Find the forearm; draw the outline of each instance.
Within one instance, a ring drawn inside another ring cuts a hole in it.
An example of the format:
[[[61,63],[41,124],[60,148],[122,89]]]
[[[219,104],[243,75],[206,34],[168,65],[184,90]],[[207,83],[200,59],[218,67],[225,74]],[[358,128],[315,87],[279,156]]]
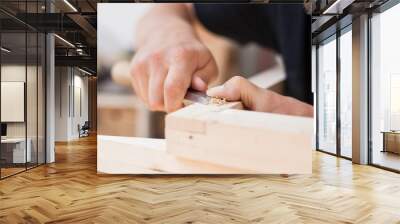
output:
[[[140,20],[138,24],[141,24],[137,28],[135,32],[136,37],[136,41],[135,45],[139,46],[143,45],[146,41],[152,38],[161,38],[155,35],[161,35],[166,40],[174,38],[180,38],[184,39],[189,38],[196,38],[195,32],[192,26],[192,23],[194,18],[193,11],[188,4],[157,4],[148,11]]]

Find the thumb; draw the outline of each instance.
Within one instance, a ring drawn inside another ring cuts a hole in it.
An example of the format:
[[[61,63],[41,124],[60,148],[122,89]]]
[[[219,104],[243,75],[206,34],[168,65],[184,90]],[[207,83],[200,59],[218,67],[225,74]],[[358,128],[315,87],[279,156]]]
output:
[[[205,92],[207,90],[207,86],[208,84],[203,79],[198,76],[193,76],[191,83],[191,87],[196,90],[201,92]]]
[[[224,85],[214,87],[207,90],[207,95],[213,97],[225,98],[228,101],[241,101],[245,107],[251,110],[256,110],[255,105],[256,106],[255,102],[260,94],[260,89],[256,86],[246,79],[240,76],[236,76],[228,80]]]
[[[218,73],[218,69],[215,61],[213,58],[205,66],[195,72],[192,77],[191,86],[194,89],[198,91],[204,92],[206,91],[209,84],[211,82],[217,77]]]

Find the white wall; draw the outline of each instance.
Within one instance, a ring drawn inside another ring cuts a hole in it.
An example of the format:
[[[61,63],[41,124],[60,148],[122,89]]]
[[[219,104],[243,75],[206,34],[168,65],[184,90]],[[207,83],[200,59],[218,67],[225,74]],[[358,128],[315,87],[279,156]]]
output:
[[[120,56],[121,52],[125,52],[133,47],[135,40],[134,31],[136,28],[137,21],[148,11],[152,4],[144,3],[138,3],[134,4],[128,3],[99,3],[97,6],[98,15],[97,38],[97,42],[99,59],[103,59],[101,63],[106,64],[112,62],[116,57]]]
[[[69,99],[68,90],[70,82],[69,68],[65,67],[56,67],[55,70],[55,141],[68,141],[68,132],[69,124],[68,126],[69,112]]]
[[[67,67],[56,67],[56,76],[55,109],[55,130],[56,128],[55,137],[55,141],[70,141],[79,137],[78,124],[83,125],[88,119],[88,77],[82,75],[84,74],[75,68]],[[81,105],[82,112],[80,114],[79,105]]]
[[[82,116],[79,116],[80,122],[84,122],[88,120],[88,77],[86,76],[84,77],[79,75],[75,75],[75,86],[81,88],[81,92],[82,96],[81,101],[82,99]]]
[[[32,162],[36,162],[36,158],[38,158],[40,163],[44,163],[44,155],[45,145],[44,136],[45,132],[44,107],[44,85],[43,81],[44,75],[42,72],[42,66],[27,66],[19,64],[3,64],[1,67],[1,82],[24,82],[26,87],[26,107],[24,101],[22,107],[14,108],[7,107],[3,105],[1,109],[4,114],[5,111],[15,113],[18,111],[6,111],[9,110],[19,110],[23,117],[26,111],[26,120],[19,122],[7,122],[7,137],[12,138],[24,138],[26,135],[29,140],[32,158]],[[25,94],[24,89],[22,89],[20,93],[21,94]],[[7,95],[2,95],[2,98],[8,98]],[[3,89],[2,92],[4,94]]]
[[[26,74],[26,68],[28,72],[29,75],[35,69],[34,73],[35,71],[36,73],[36,67],[31,66],[25,67],[25,65],[2,65],[1,68],[1,81],[11,81],[26,82],[25,78]],[[7,122],[7,136],[10,137],[25,137],[25,122]],[[29,97],[36,97],[36,90],[32,93],[27,93],[28,98]],[[29,117],[28,118],[28,122],[29,121],[33,120],[33,118]],[[1,108],[1,110],[7,110],[7,108]],[[27,99],[27,102],[31,102],[32,100]],[[29,125],[30,128],[33,125]],[[32,114],[28,114],[28,116],[31,115]],[[36,83],[33,84],[36,85]]]
[[[70,104],[74,104],[74,107],[72,108],[71,131],[70,135],[71,133],[72,138],[76,138],[79,137],[78,126],[78,125],[82,126],[86,120],[87,122],[88,120],[88,77],[86,76],[84,77],[80,75],[81,73],[77,75],[75,69],[74,82],[73,81],[74,89],[74,93],[73,91],[74,96],[71,96],[74,101],[74,102]]]

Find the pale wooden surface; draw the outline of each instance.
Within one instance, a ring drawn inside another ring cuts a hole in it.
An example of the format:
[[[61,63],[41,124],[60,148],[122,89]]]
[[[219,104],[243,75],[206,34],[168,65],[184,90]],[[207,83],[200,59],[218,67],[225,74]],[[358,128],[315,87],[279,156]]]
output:
[[[130,137],[104,136],[98,136],[97,159],[97,170],[99,173],[110,174],[235,174],[254,173],[254,171],[248,171],[230,167],[226,167],[219,165],[179,158],[167,153],[165,146],[165,139],[138,138]]]
[[[179,174],[245,174],[252,173],[275,174],[304,174],[311,173],[312,129],[312,119],[308,118],[231,109],[237,107],[240,103],[230,103],[222,105],[214,105],[192,104],[166,116],[166,145],[164,140],[158,139],[99,136],[98,149],[98,171],[102,173],[117,174],[152,174],[156,173]]]
[[[231,109],[220,106],[214,106],[198,104],[194,104],[167,115],[166,120],[166,134],[167,150],[170,154],[185,158],[247,170],[252,170],[256,173],[276,173],[298,174],[311,172],[311,159],[313,124],[313,120],[309,118]]]
[[[98,175],[96,171],[96,138],[90,137],[66,144],[56,144],[56,163],[42,166],[10,178],[0,181],[0,223],[132,223],[253,223],[355,223],[388,224],[400,222],[400,175],[372,167],[353,164],[349,161],[318,152],[313,152],[313,175],[292,175],[287,178],[276,175],[152,175]]]
[[[97,112],[98,124],[97,133],[104,135],[133,136],[148,137],[150,130],[149,123],[150,111],[145,106],[137,97],[133,95],[114,94],[98,93],[98,99]]]

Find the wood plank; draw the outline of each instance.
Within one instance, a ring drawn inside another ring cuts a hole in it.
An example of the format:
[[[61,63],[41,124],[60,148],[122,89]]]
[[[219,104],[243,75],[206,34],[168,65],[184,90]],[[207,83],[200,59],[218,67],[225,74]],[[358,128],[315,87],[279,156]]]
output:
[[[285,173],[289,174],[310,173],[312,169],[311,162],[313,123],[312,118],[298,117],[275,114],[221,108],[217,106],[194,104],[170,114],[166,118],[166,139],[168,152],[179,157],[248,170],[252,170],[256,173],[263,173],[274,174]]]
[[[134,137],[123,137],[98,135],[97,160],[97,170],[99,173],[112,174],[243,174],[254,173],[253,171],[249,171],[212,164],[204,162],[193,161],[188,159],[177,158],[172,155],[167,153],[165,146],[165,139],[138,138]]]

